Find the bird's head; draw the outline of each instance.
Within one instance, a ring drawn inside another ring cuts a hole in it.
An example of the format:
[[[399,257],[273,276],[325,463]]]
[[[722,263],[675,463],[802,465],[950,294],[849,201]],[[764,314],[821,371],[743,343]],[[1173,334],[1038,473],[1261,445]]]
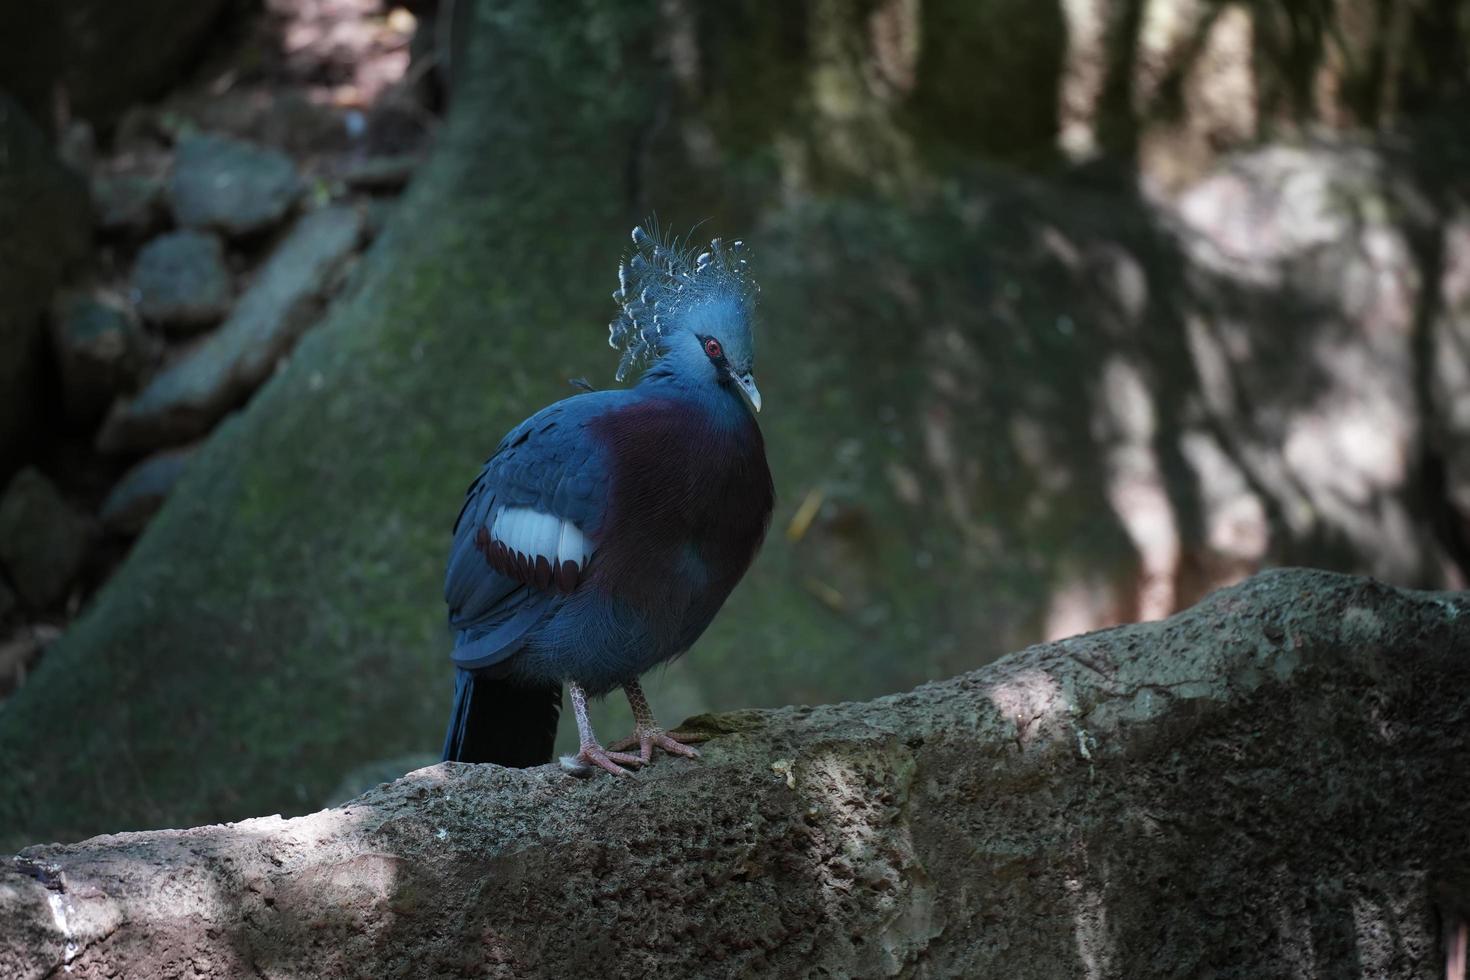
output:
[[[670,374],[692,381],[705,380],[734,388],[757,413],[762,400],[753,378],[754,351],[752,325],[757,287],[749,275],[743,242],[714,239],[703,249],[684,246],[677,239],[663,240],[639,226],[632,230],[633,251],[619,266],[619,288],[613,295],[621,310],[610,326],[610,345],[624,352],[615,376],[621,381],[632,366],[653,362]]]

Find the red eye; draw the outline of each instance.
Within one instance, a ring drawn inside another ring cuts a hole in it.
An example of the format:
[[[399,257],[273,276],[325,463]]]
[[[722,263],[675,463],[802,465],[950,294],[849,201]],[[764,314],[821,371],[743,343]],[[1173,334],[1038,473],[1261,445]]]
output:
[[[708,357],[712,359],[718,359],[722,357],[723,353],[720,343],[715,338],[707,338],[704,342],[704,349]]]

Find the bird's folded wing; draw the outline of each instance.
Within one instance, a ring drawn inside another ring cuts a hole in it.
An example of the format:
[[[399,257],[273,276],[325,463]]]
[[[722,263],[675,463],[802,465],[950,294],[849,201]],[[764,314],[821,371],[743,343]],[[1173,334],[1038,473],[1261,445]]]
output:
[[[613,392],[573,397],[544,409],[509,433],[469,489],[455,528],[445,584],[450,623],[460,633],[453,657],[456,664],[471,670],[490,666],[516,653],[525,635],[578,586],[593,555],[606,504],[607,464],[603,451],[587,427]]]

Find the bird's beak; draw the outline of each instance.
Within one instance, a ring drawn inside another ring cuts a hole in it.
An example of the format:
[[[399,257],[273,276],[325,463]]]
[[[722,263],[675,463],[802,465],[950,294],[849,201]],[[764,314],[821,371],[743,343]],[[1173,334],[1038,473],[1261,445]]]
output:
[[[733,376],[737,383],[744,396],[756,413],[760,413],[762,403],[762,398],[751,373],[746,373]]]

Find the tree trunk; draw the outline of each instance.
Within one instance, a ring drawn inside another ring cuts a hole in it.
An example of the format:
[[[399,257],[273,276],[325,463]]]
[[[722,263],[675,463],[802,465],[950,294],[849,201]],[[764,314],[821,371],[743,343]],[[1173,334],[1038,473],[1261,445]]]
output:
[[[94,838],[78,845],[31,847],[0,873],[0,973],[8,977],[73,976],[797,976],[1212,977],[1441,976],[1440,930],[1470,898],[1465,837],[1470,595],[1400,591],[1369,580],[1289,569],[1260,575],[1172,618],[1029,648],[979,671],[876,701],[705,716],[692,722],[714,735],[696,762],[665,758],[630,780],[448,764],[420,770],[339,807],[303,817]]]

